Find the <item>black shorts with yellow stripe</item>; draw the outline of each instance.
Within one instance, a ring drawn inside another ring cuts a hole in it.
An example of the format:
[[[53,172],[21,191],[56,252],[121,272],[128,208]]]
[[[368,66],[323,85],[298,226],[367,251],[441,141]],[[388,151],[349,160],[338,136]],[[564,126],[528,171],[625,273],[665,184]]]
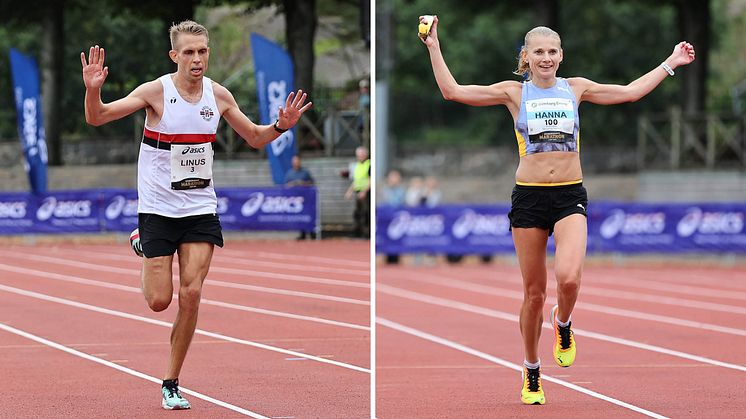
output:
[[[555,224],[560,220],[572,214],[581,214],[587,217],[587,207],[588,203],[587,192],[581,182],[569,185],[555,186],[535,186],[515,185],[511,197],[511,209],[508,215],[510,220],[511,228],[537,228],[548,230],[549,236],[553,234]]]

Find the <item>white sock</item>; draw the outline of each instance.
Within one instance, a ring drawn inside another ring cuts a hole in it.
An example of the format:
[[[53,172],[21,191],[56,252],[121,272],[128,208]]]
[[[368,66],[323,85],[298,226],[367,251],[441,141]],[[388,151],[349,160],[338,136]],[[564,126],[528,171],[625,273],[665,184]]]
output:
[[[563,322],[558,319],[560,318],[557,318],[556,323],[561,327],[565,327],[569,326],[569,325],[571,321],[571,315],[567,322]]]
[[[535,363],[531,363],[526,360],[524,360],[524,363],[523,363],[526,368],[532,369],[536,369],[540,367],[540,359]]]

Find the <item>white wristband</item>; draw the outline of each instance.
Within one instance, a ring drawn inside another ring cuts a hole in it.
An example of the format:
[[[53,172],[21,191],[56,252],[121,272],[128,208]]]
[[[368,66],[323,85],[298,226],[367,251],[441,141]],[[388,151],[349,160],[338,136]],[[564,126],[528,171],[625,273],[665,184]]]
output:
[[[661,65],[664,70],[671,76],[674,76],[675,74],[673,69],[665,62],[664,61]]]

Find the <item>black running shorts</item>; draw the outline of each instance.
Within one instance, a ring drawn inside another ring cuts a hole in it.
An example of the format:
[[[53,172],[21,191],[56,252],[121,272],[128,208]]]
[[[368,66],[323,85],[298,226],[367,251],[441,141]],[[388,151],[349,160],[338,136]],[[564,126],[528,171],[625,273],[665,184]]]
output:
[[[508,214],[512,228],[539,228],[548,230],[550,237],[553,233],[555,223],[572,214],[581,214],[587,217],[586,211],[588,203],[587,192],[581,183],[569,185],[559,186],[530,186],[516,185],[513,190],[511,198],[511,210]]]
[[[223,248],[222,230],[219,218],[216,214],[209,214],[175,218],[167,217],[155,214],[138,213],[138,225],[141,243],[144,255],[149,258],[161,256],[173,255],[181,243],[200,242],[211,243]]]

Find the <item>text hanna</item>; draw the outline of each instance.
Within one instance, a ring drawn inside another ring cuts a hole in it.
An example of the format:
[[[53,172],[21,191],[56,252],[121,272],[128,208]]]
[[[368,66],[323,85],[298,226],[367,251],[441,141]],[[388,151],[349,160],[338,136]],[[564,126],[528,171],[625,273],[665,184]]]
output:
[[[543,111],[539,112],[536,112],[535,117],[540,119],[555,118],[567,118],[567,115],[565,111]]]

